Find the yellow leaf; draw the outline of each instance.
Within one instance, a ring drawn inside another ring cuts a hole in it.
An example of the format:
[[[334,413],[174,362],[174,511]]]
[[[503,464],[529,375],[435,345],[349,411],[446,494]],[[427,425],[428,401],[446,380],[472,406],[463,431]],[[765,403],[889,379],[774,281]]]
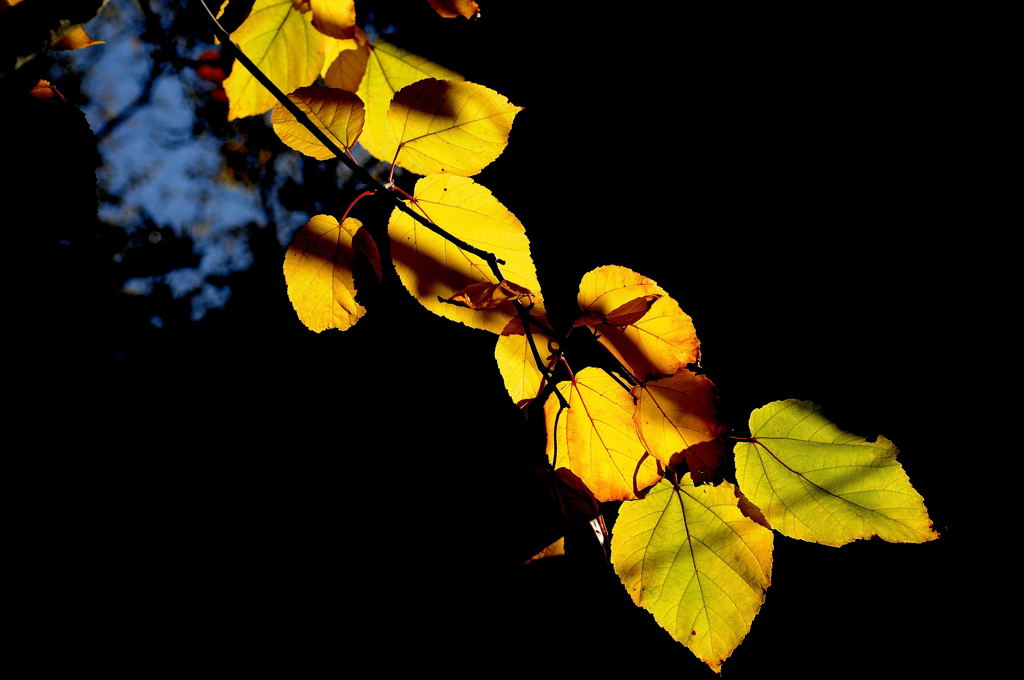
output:
[[[691,318],[682,311],[676,301],[666,296],[655,301],[646,315],[635,323],[622,327],[603,325],[600,329],[599,341],[640,380],[667,375],[672,375],[679,369],[699,360],[699,344]]]
[[[675,488],[668,479],[661,482],[643,499],[621,505],[612,538],[611,557],[614,569],[635,603],[649,611],[663,628],[716,672],[746,636],[762,604],[771,580],[773,533],[741,513],[732,484],[695,487],[687,474]]]
[[[331,328],[346,330],[365,314],[365,309],[357,303],[352,268],[355,250],[353,240],[360,231],[361,222],[349,217],[340,226],[335,218],[327,215],[315,215],[297,232],[286,254],[284,265],[284,272],[289,298],[299,318],[309,329],[318,332]]]
[[[354,0],[310,0],[310,7],[313,15],[312,23],[315,28],[322,33],[333,38],[344,39],[352,38],[354,34],[356,15]]]
[[[637,399],[634,420],[639,435],[649,453],[667,466],[676,462],[673,458],[698,445],[715,442],[724,430],[717,420],[717,398],[713,383],[705,376],[696,374],[684,369],[673,376],[635,386],[633,392]],[[717,470],[720,461],[686,457],[695,481],[701,482],[711,477]],[[724,453],[717,445],[714,450]]]
[[[478,311],[442,302],[475,282],[494,283],[495,279],[485,261],[460,249],[396,209],[392,213],[388,228],[391,239],[391,255],[400,278],[408,290],[427,309],[443,317],[498,334],[517,314],[512,305],[503,305],[494,309]],[[544,311],[539,285],[523,225],[487,189],[468,178],[448,175],[432,175],[419,180],[414,188],[415,209],[451,234],[475,246],[495,254],[507,264],[500,265],[503,275],[533,292],[536,313]]]
[[[346,151],[356,142],[362,129],[364,114],[363,102],[354,94],[345,90],[316,86],[298,88],[288,96],[309,118],[319,128],[341,148]],[[275,131],[286,145],[306,155],[322,160],[334,157],[334,153],[319,141],[286,109],[279,103],[274,107],[271,119]]]
[[[462,76],[428,60],[401,49],[381,39],[367,47],[367,60],[364,73],[359,81],[357,93],[366,105],[366,124],[360,142],[367,151],[381,161],[391,164],[398,147],[398,141],[391,136],[387,124],[388,107],[395,92],[410,84],[425,78],[435,78],[460,81]],[[357,68],[353,62],[349,67]]]
[[[521,407],[537,396],[543,385],[543,375],[539,368],[521,324],[515,318],[503,331],[496,344],[495,357],[506,388],[513,401]],[[534,342],[542,361],[547,368],[551,369],[555,362],[554,350],[557,348],[553,340],[541,330],[532,325],[531,330]]]
[[[430,4],[441,17],[448,18],[454,18],[461,16],[467,19],[471,19],[480,15],[480,9],[478,3],[474,0],[427,0]]]
[[[223,0],[215,17],[219,22],[224,14],[230,1],[231,0]],[[220,39],[215,34],[214,39],[214,45],[220,45]]]
[[[600,342],[639,380],[674,375],[679,369],[699,360],[699,343],[691,318],[682,311],[677,302],[652,280],[624,267],[606,266],[588,272],[582,279],[578,296],[578,302],[584,316],[575,324],[595,327]],[[637,313],[640,307],[650,303],[648,311],[642,314]],[[630,321],[625,325],[618,325],[608,321]]]
[[[559,401],[553,393],[545,405],[545,418],[548,435],[547,444],[548,459],[557,467],[566,467],[581,479],[598,500],[605,501],[636,499],[638,492],[655,483],[661,477],[654,459],[647,454],[636,432],[633,420],[634,403],[631,394],[599,368],[585,368],[576,374],[573,380],[559,383],[557,388],[568,401],[570,407],[558,415]]]
[[[346,39],[339,39],[324,35],[323,41],[324,60],[321,70],[321,75],[324,79],[327,86],[355,92],[365,70],[366,60],[369,54],[368,40],[364,31],[357,26],[353,29],[354,37]],[[353,62],[345,66],[344,62],[338,63],[344,53],[349,53],[348,58],[357,57],[358,67]]]
[[[746,496],[761,509],[773,528],[790,537],[835,546],[876,535],[885,541],[920,543],[937,538],[921,496],[912,486],[902,466],[896,459],[898,449],[885,437],[869,441],[841,430],[822,415],[814,403],[785,399],[752,411],[749,422],[752,442],[738,442],[734,448],[737,481]]]
[[[256,0],[250,15],[231,36],[234,43],[284,92],[290,92],[310,84],[319,75],[323,59],[323,36],[312,26],[310,14],[303,14],[295,9],[291,0]],[[242,64],[236,61],[223,85],[229,99],[228,120],[264,113],[275,105],[276,100],[248,71]]]
[[[387,113],[387,123],[391,134],[400,143],[396,164],[416,174],[448,173],[466,176],[475,175],[499,156],[506,146],[514,117],[521,109],[493,90],[474,83],[433,79],[424,79],[403,88],[395,93]]]
[[[597,268],[585,274],[581,281],[578,296],[579,307],[584,312],[602,319],[627,303],[646,296],[667,295],[665,291],[652,280],[625,267],[609,265]]]

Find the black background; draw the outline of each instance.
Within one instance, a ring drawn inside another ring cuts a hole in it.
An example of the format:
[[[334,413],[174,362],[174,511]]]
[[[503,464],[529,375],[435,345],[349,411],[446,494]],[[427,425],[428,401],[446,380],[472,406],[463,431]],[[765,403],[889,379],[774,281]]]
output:
[[[818,401],[835,422],[856,434],[889,436],[943,538],[925,545],[892,545],[875,540],[833,549],[776,536],[773,585],[746,641],[724,665],[724,676],[921,673],[946,668],[966,655],[971,594],[962,567],[973,528],[963,515],[962,472],[972,453],[948,433],[981,419],[970,370],[970,326],[981,313],[964,293],[971,253],[962,236],[973,200],[968,115],[971,97],[954,16],[861,14],[854,10],[668,10],[668,3],[600,11],[595,4],[486,2],[480,21],[441,21],[422,3],[369,3],[378,23],[396,26],[395,42],[499,91],[521,107],[506,152],[478,177],[526,226],[549,311],[570,320],[580,276],[599,265],[622,264],[656,280],[695,319],[705,370],[720,390],[723,421],[743,435],[750,410],[780,398]],[[20,459],[31,462],[15,524],[27,538],[28,597],[39,604],[25,626],[60,632],[67,656],[78,663],[130,670],[161,668],[297,672],[359,668],[373,673],[547,671],[660,672],[710,678],[710,672],[631,603],[607,565],[591,553],[519,567],[545,529],[536,473],[544,451],[505,393],[492,358],[494,337],[432,316],[403,291],[392,271],[380,289],[367,291],[369,313],[349,332],[313,334],[301,327],[287,301],[279,261],[258,261],[225,309],[188,331],[123,338],[88,292],[101,284],[62,274],[41,289],[24,362],[15,367]],[[360,218],[380,236],[388,209],[366,203]],[[71,310],[52,303],[54,289],[73,290]]]

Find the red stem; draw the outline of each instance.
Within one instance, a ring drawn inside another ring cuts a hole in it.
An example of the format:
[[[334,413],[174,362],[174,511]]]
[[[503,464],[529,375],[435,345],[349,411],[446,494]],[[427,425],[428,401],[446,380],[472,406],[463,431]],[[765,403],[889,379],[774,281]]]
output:
[[[375,192],[367,190],[356,196],[346,209],[340,221],[340,222],[344,222],[348,216],[351,211],[361,199],[367,196],[375,194]]]

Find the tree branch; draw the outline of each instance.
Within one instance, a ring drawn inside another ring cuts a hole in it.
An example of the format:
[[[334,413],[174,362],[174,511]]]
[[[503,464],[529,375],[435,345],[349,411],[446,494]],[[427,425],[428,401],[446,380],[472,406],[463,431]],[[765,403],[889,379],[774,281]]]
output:
[[[310,120],[308,116],[259,69],[233,41],[204,0],[200,0],[214,27],[214,31],[220,41],[234,53],[237,59],[275,98],[304,127],[342,162],[352,172],[354,177],[370,188],[371,193],[382,196],[396,208],[409,216],[426,228],[464,251],[475,255],[487,263],[492,273],[499,282],[505,279],[498,265],[506,263],[493,253],[479,248],[455,236],[411,208],[386,186],[374,177]],[[549,385],[553,383],[554,372],[545,365],[536,346],[530,326],[534,325],[555,336],[553,330],[532,317],[519,301],[513,301],[523,325],[528,344],[538,368]],[[568,405],[563,396],[556,392],[563,407]]]

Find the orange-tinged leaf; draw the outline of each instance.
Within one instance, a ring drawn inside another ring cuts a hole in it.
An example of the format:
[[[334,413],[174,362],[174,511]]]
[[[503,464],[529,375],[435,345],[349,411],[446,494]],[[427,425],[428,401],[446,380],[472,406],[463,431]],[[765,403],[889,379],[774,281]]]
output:
[[[378,40],[367,48],[367,59],[364,72],[360,78],[357,93],[367,106],[366,124],[360,143],[371,154],[383,162],[392,163],[399,143],[388,130],[387,113],[389,105],[395,92],[410,84],[425,78],[436,78],[450,80],[462,80],[462,76],[435,63],[397,47],[383,40]],[[353,62],[349,68],[357,67]]]
[[[472,19],[479,16],[480,12],[480,8],[476,0],[428,0],[429,3],[440,16],[446,18],[455,18],[461,16],[467,19]]]
[[[547,444],[548,459],[557,467],[566,467],[583,481],[599,501],[608,501],[636,499],[640,491],[657,482],[661,477],[654,458],[647,455],[635,429],[633,418],[634,405],[631,394],[599,368],[585,368],[576,374],[574,380],[559,383],[557,388],[568,401],[570,407],[558,415],[560,404],[553,393],[545,405],[545,418],[548,435]]]
[[[493,309],[475,310],[442,302],[474,283],[494,283],[494,278],[487,263],[474,255],[465,252],[396,209],[392,213],[388,228],[391,239],[391,255],[400,278],[408,290],[427,309],[443,317],[498,334],[517,313],[512,305],[502,305]],[[505,262],[501,267],[503,275],[534,293],[534,309],[541,313],[544,307],[524,227],[487,189],[468,178],[449,175],[432,175],[419,180],[415,187],[413,208],[451,234],[496,255]]]
[[[328,47],[323,74],[325,83],[330,87],[337,88],[353,92],[357,92],[365,74],[371,52],[371,46],[365,39],[344,42],[331,39],[327,41]],[[366,92],[360,97],[366,103]],[[347,42],[353,42],[352,47],[348,46]]]
[[[353,28],[353,37],[340,39],[324,35],[323,40],[324,61],[321,70],[321,75],[328,86],[355,92],[365,70],[366,62],[369,52],[368,40],[366,34],[359,26]],[[341,57],[346,52],[359,54],[358,65],[351,63],[346,66],[344,63],[336,64]]]
[[[310,14],[297,11],[290,0],[256,0],[250,15],[231,36],[234,43],[284,92],[290,92],[310,84],[319,75],[323,61],[323,36],[313,27]],[[248,71],[242,64],[236,61],[223,85],[229,99],[228,120],[264,113],[273,107],[277,100]]]
[[[340,226],[336,219],[327,215],[315,215],[297,232],[286,254],[284,265],[284,272],[289,298],[301,321],[312,330],[318,332],[331,328],[346,330],[365,314],[365,310],[355,299],[356,292],[352,270],[354,254],[353,240],[361,230],[361,222],[349,217]]]
[[[323,34],[340,39],[352,38],[354,34],[356,15],[354,0],[309,0],[310,7],[313,15],[312,22],[314,27]]]
[[[504,280],[497,283],[485,282],[472,283],[446,300],[451,303],[460,304],[474,310],[489,310],[522,298],[533,296],[531,291],[510,281]]]
[[[561,556],[565,556],[565,541],[564,537],[560,537],[524,562],[526,564],[548,558]]]
[[[622,326],[633,324],[643,318],[648,312],[652,304],[662,296],[658,294],[649,294],[633,300],[622,305],[608,313],[605,318],[605,322],[611,325]]]
[[[387,113],[387,124],[392,135],[400,144],[396,164],[417,174],[448,173],[466,176],[475,175],[500,155],[507,145],[514,117],[521,109],[498,92],[474,83],[429,78],[413,83],[396,92]]]
[[[495,350],[495,358],[507,391],[514,402],[521,407],[538,395],[544,383],[544,376],[539,367],[518,317],[509,322],[498,339]],[[531,325],[531,333],[538,352],[545,367],[550,370],[556,361],[554,352],[557,348],[555,343],[546,333]]]
[[[297,89],[288,96],[309,118],[319,128],[341,148],[346,151],[356,142],[362,129],[364,118],[363,102],[354,94],[344,90],[318,86],[310,86]],[[334,158],[334,153],[313,136],[292,114],[279,103],[274,107],[271,119],[275,131],[286,145],[304,154],[320,160]]]
[[[635,603],[650,612],[658,623],[716,672],[742,641],[762,605],[771,580],[773,533],[744,515],[738,507],[735,489],[731,484],[695,486],[686,474],[676,486],[666,479],[652,489],[644,499],[622,505],[613,532],[611,558],[615,571]]]
[[[65,50],[72,50],[81,49],[96,45],[102,44],[106,41],[92,39],[81,26],[76,26],[71,28],[60,37],[54,44],[54,49]]]
[[[712,478],[718,470],[724,450],[715,443],[724,430],[717,420],[717,397],[713,383],[706,377],[683,369],[673,376],[638,385],[632,390],[637,400],[634,418],[638,433],[648,452],[665,465],[676,464],[678,454],[684,454],[695,483],[699,484]],[[711,449],[698,447],[702,444],[711,445]],[[717,451],[717,456],[706,454]]]
[[[59,99],[63,101],[66,99],[53,84],[46,80],[40,79],[33,87],[28,94],[34,98],[43,100],[48,99]]]

